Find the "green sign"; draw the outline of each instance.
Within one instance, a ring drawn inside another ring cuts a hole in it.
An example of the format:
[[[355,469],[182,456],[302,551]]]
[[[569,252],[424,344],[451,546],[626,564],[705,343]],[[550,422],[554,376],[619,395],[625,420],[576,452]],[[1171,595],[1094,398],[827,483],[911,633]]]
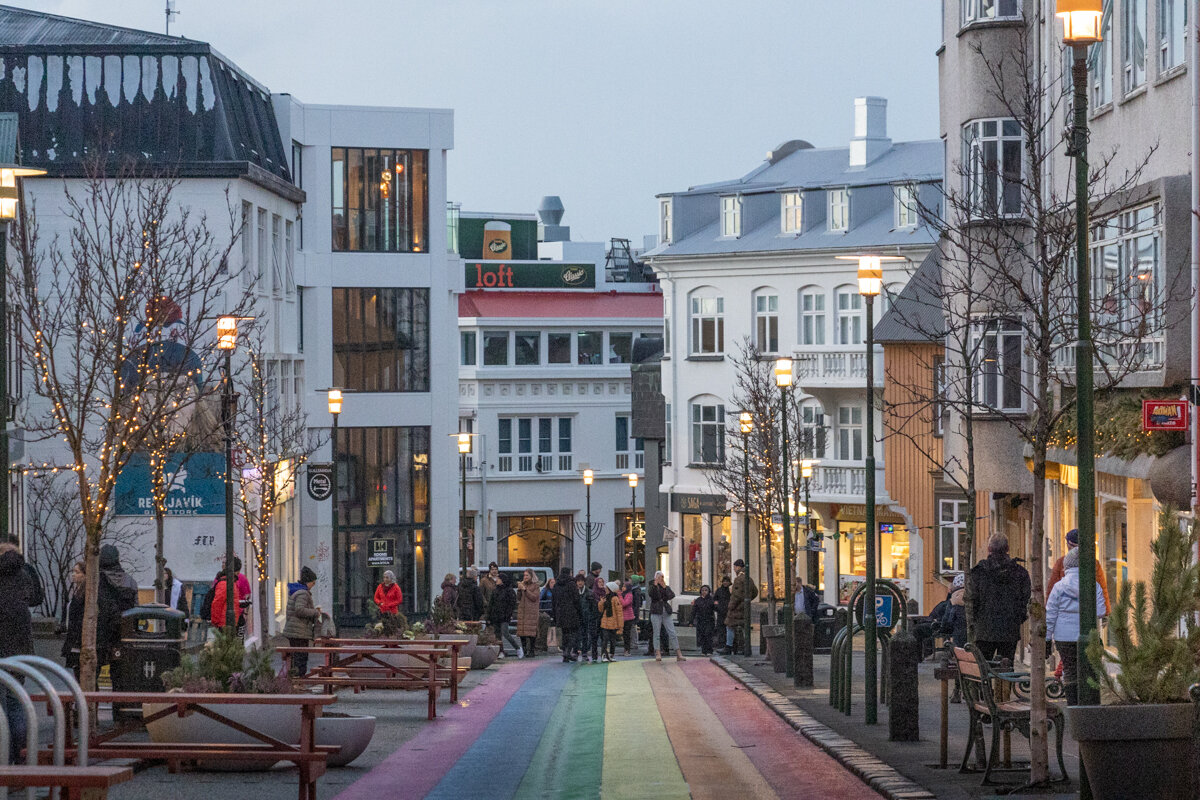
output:
[[[590,263],[536,262],[497,261],[469,261],[465,267],[465,289],[530,289],[537,288],[558,289],[592,289],[596,286],[595,265]]]
[[[511,251],[499,257],[520,260],[534,260],[538,259],[537,246],[537,221],[500,217],[489,219],[473,217],[462,217],[459,222],[458,240],[460,256],[466,259],[480,259],[484,257],[485,246],[493,258],[497,253],[497,246],[488,246],[485,235],[485,226],[490,223],[503,223],[510,231],[507,240]]]

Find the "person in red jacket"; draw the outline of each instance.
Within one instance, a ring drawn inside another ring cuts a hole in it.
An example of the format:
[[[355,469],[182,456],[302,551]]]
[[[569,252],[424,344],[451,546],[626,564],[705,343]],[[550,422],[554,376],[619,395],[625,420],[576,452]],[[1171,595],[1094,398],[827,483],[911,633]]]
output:
[[[390,570],[384,572],[382,582],[377,586],[374,596],[374,602],[379,607],[381,615],[392,616],[396,615],[403,600],[402,592],[399,586],[395,581],[395,574]]]

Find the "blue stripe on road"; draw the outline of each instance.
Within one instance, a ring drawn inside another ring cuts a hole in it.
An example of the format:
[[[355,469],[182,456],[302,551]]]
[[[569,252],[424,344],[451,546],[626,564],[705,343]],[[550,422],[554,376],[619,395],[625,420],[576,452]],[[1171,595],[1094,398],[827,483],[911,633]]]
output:
[[[426,797],[452,800],[480,796],[481,790],[488,797],[503,800],[514,797],[545,730],[545,720],[558,702],[572,669],[556,660],[534,671],[467,751]]]

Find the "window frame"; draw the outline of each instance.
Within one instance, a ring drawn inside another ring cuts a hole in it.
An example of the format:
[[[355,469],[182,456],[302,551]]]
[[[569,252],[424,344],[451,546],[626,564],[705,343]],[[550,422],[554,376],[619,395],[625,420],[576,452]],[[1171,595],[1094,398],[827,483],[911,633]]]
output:
[[[844,285],[836,288],[834,294],[835,299],[834,324],[835,344],[839,346],[857,346],[865,344],[865,302],[854,285]],[[848,298],[847,307],[843,308],[842,298]]]
[[[1141,336],[1157,334],[1163,328],[1162,307],[1165,290],[1165,271],[1163,261],[1163,217],[1161,203],[1156,201],[1123,210],[1106,218],[1093,226],[1089,244],[1093,267],[1093,298],[1101,308],[1097,316],[1100,325],[1115,333]],[[1150,240],[1153,257],[1150,282],[1142,282],[1136,276],[1143,274],[1139,250],[1143,240]],[[1139,302],[1135,294],[1141,286],[1150,286],[1152,294],[1149,301],[1140,301],[1150,313],[1135,314],[1130,311]],[[1110,247],[1115,250],[1117,268],[1114,280],[1110,280],[1106,254]],[[1104,308],[1109,297],[1114,297],[1115,315]]]
[[[829,428],[826,424],[825,419],[824,409],[820,402],[814,398],[808,398],[801,401],[799,408],[799,447],[802,459],[824,459],[829,446]]]
[[[619,413],[614,416],[614,437],[615,469],[620,470],[642,470],[644,466],[644,439],[632,436],[633,419],[630,413]],[[622,423],[624,423],[624,437],[622,437]],[[632,467],[629,455],[633,455]]]
[[[908,229],[915,228],[918,224],[919,220],[917,190],[916,184],[910,183],[894,184],[893,190],[894,208],[894,221],[896,229]]]
[[[504,367],[511,366],[513,361],[511,339],[511,331],[494,329],[490,330],[484,329],[481,333],[480,339],[482,348],[481,367]],[[503,363],[489,362],[488,358],[488,339],[499,341],[502,337],[505,343]]]
[[[826,293],[821,287],[809,287],[801,289],[798,305],[799,309],[799,341],[801,345],[816,346],[824,346],[826,342],[826,319],[827,315],[826,304]],[[813,299],[813,308],[806,308],[806,301],[809,297]]]
[[[1149,55],[1148,40],[1148,0],[1122,0],[1122,88],[1125,95],[1131,94],[1145,85],[1148,77],[1147,63]],[[1142,42],[1141,64],[1138,64],[1136,57],[1136,37],[1133,30],[1136,26]]]
[[[1189,26],[1187,20],[1187,13],[1190,3],[1185,0],[1158,0],[1157,24],[1158,28],[1158,68],[1161,75],[1183,66],[1187,61]],[[1169,24],[1176,15],[1182,17],[1181,24]]]
[[[429,150],[423,149],[335,146],[330,150],[331,207],[331,251],[338,253],[417,253],[425,251],[430,221]],[[383,165],[384,169],[368,176],[368,171]],[[381,180],[385,172],[389,177],[387,181]]]
[[[690,444],[691,456],[690,465],[701,467],[719,467],[725,463],[725,443],[726,423],[723,403],[708,403],[692,401],[689,405],[691,412],[691,440]],[[713,449],[713,459],[706,459],[706,445],[711,445]]]
[[[760,354],[776,354],[780,353],[779,340],[779,294],[772,289],[762,289],[755,292],[752,305],[754,339],[755,347]],[[764,333],[768,344],[774,344],[770,347],[764,347]],[[759,309],[763,305],[767,305],[767,309]]]
[[[742,197],[738,195],[721,195],[720,200],[720,238],[740,238],[742,231]]]
[[[673,241],[673,200],[670,198],[662,198],[660,201],[660,209],[659,234],[660,244],[671,244]]]
[[[1021,0],[962,0],[961,7],[961,28],[976,24],[1023,19]],[[1002,13],[1006,8],[1015,9],[1007,13]],[[988,14],[987,9],[993,9],[994,13]]]
[[[1102,7],[1101,30],[1102,40],[1089,47],[1088,60],[1090,95],[1093,112],[1112,103],[1113,99],[1112,83],[1113,59],[1113,43],[1112,30],[1113,0],[1104,0]],[[1067,58],[1064,83],[1070,83],[1070,58]],[[1070,54],[1071,48],[1064,48],[1066,53]]]
[[[835,443],[837,459],[841,461],[860,462],[865,461],[865,407],[857,405],[839,405],[836,429]]]
[[[965,515],[967,511],[967,500],[958,498],[937,497],[938,515],[936,545],[937,573],[943,575],[964,572],[970,568],[970,564],[962,565],[964,539],[967,526]],[[947,544],[945,537],[948,531],[951,537],[949,554],[951,563],[948,568],[945,563],[947,555],[944,551]],[[950,516],[946,515],[947,507],[951,511]],[[971,553],[965,556],[970,559]]]
[[[803,232],[803,193],[799,191],[783,192],[780,199],[781,214],[781,234],[789,234],[798,235]]]
[[[336,286],[332,288],[331,307],[334,321],[332,338],[334,383],[351,392],[417,393],[430,391],[431,372],[430,289],[423,287],[354,287]]]
[[[827,190],[827,227],[830,232],[845,232],[849,230],[850,224],[850,189],[846,187],[835,187]]]
[[[724,355],[724,298],[720,296],[699,295],[693,294],[689,299],[689,355],[694,356]],[[711,339],[712,349],[705,349],[704,344],[707,324],[711,324]],[[714,304],[711,308],[707,307],[708,302]]]
[[[479,361],[478,348],[479,338],[477,330],[470,330],[466,331],[460,331],[460,366],[477,366]]]
[[[535,475],[551,472],[555,473],[570,472],[574,470],[574,436],[573,415],[555,414],[539,415],[505,414],[497,418],[497,471],[506,475]]]
[[[981,118],[968,121],[962,127],[964,186],[971,218],[980,219],[1020,218],[1024,212],[1023,196],[1025,171],[1024,152],[1024,132],[1015,118]],[[1015,189],[1013,192],[1013,166],[1009,161],[1014,145],[1017,159]],[[989,167],[987,160],[989,145],[993,146],[995,159]],[[989,188],[986,184],[994,178],[994,186]],[[990,125],[993,132],[987,133]]]
[[[984,413],[1007,414],[1024,414],[1027,408],[1025,386],[1026,374],[1025,331],[1019,320],[1004,318],[986,318],[972,321],[971,354],[975,361],[974,374],[975,382],[973,404]],[[1014,372],[1009,362],[1015,345],[1018,362]],[[1012,395],[1018,399],[1015,404],[1007,402]],[[997,367],[988,367],[989,363],[996,363]],[[995,340],[993,345],[988,344],[989,339]]]

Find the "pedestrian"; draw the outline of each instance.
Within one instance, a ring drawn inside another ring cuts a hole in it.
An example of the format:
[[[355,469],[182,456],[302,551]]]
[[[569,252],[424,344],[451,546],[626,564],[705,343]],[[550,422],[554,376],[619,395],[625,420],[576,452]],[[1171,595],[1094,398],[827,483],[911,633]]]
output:
[[[1009,557],[1008,539],[1003,534],[993,534],[988,541],[988,556],[977,564],[969,573],[969,599],[971,616],[975,626],[975,643],[986,660],[1000,659],[1012,664],[1020,634],[1021,626],[1027,618],[1031,587],[1029,572],[1014,559]]]
[[[496,589],[501,583],[501,577],[497,562],[493,561],[489,563],[488,571],[479,581],[480,588],[483,598],[484,615],[486,616],[494,593]]]
[[[576,582],[571,576],[569,568],[563,567],[553,592],[553,610],[554,622],[561,632],[562,636],[560,643],[563,663],[575,662],[578,646],[578,634],[581,623],[578,603],[575,599],[576,589]]]
[[[1069,551],[1063,558],[1063,577],[1056,583],[1047,601],[1046,609],[1047,639],[1048,643],[1052,641],[1060,656],[1063,667],[1063,682],[1068,706],[1078,705],[1078,663],[1079,659],[1078,644],[1080,620],[1079,554],[1077,548]],[[1101,587],[1098,582],[1095,586],[1097,617],[1108,614],[1108,607]]]
[[[599,624],[602,638],[601,651],[601,656],[604,661],[615,662],[616,641],[618,632],[622,629],[624,623],[623,616],[623,607],[619,593],[620,585],[615,581],[611,581],[604,585],[605,593],[598,606]]]
[[[318,577],[313,570],[305,566],[301,569],[299,581],[288,585],[289,596],[283,633],[291,647],[311,647],[315,636],[315,627],[321,616],[321,608],[315,606],[311,593],[312,589]],[[289,675],[302,676],[307,674],[308,653],[293,653],[290,657]]]
[[[801,577],[795,576],[793,587],[793,615],[803,614],[809,616],[815,624],[818,618],[818,608],[820,600],[818,593],[811,587],[805,584]]]
[[[644,604],[644,589],[643,585],[645,581],[644,576],[640,575],[634,575],[626,582],[629,584],[633,599],[632,604],[634,623],[632,627],[632,648],[637,649],[639,642],[639,627],[641,620],[641,611]]]
[[[32,563],[25,561],[23,568],[29,580],[28,598],[27,603],[29,607],[36,607],[42,605],[44,601],[44,592],[41,579]],[[19,538],[13,534],[8,534],[4,539],[24,557]]]
[[[23,556],[9,540],[0,543],[0,658],[34,654],[31,617],[29,600],[33,589]],[[8,764],[15,764],[25,743],[27,727],[24,709],[17,696],[13,692],[0,689],[3,696],[4,710],[8,725],[9,743]],[[36,753],[28,753],[26,763],[36,763]]]
[[[661,571],[657,571],[649,588],[650,607],[652,630],[652,641],[657,642],[661,632],[665,630],[669,639],[670,646],[675,652],[678,662],[686,661],[679,647],[679,643],[672,616],[671,600],[676,596],[665,580],[665,574]],[[655,654],[656,661],[662,662],[662,655],[661,650]]]
[[[632,581],[626,580],[621,587],[620,597],[622,605],[622,618],[623,646],[624,656],[628,657],[632,654],[633,640],[633,635],[636,625],[634,606],[634,593]]]
[[[532,569],[525,568],[521,583],[517,587],[517,634],[520,638],[522,651],[525,656],[532,657],[536,651],[536,644],[539,628],[540,606],[540,588],[538,580]]]
[[[730,591],[730,599],[725,618],[726,632],[725,648],[721,652],[725,655],[733,654],[738,637],[743,634],[744,627],[750,613],[750,604],[757,596],[758,590],[745,568],[745,561],[739,558],[734,563],[735,576]],[[749,644],[743,643],[743,648]]]
[[[1100,563],[1099,559],[1096,559],[1095,578],[1096,584],[1101,587],[1105,602],[1105,609],[1112,609],[1107,582],[1107,576]],[[1063,577],[1065,555],[1056,560],[1050,574],[1046,590],[1046,598],[1050,596],[1056,583]],[[1072,529],[1065,535],[1068,551],[1076,549],[1079,545],[1077,529]]]
[[[444,606],[450,610],[451,614],[458,616],[458,602],[459,590],[454,573],[447,573],[441,584],[441,594],[440,598]]]
[[[722,575],[719,586],[714,593],[714,602],[716,614],[716,620],[717,630],[724,631],[726,626],[726,617],[731,596],[731,578],[727,575]]]
[[[967,624],[965,598],[965,574],[959,573],[954,577],[949,595],[945,601],[945,605],[937,616],[938,628],[938,633],[952,642],[955,647],[965,647],[967,642]]]
[[[702,655],[711,655],[713,651],[713,643],[716,621],[715,599],[712,594],[710,586],[706,584],[701,586],[700,596],[693,603],[693,622],[696,632],[697,643]]]
[[[382,581],[377,587],[374,594],[374,602],[379,609],[381,616],[395,619],[403,600],[403,593],[395,579],[394,571],[388,570],[383,573]]]
[[[586,584],[592,594],[592,601],[598,610],[592,617],[592,625],[589,638],[591,649],[591,658],[593,662],[597,662],[601,636],[599,607],[606,595],[606,584],[601,576],[602,566],[600,562],[594,561],[590,563],[590,574],[587,579]]]
[[[476,621],[483,619],[484,609],[484,600],[480,586],[477,581],[478,577],[478,570],[471,566],[459,583],[457,596],[458,618],[463,621]]]
[[[557,582],[553,576],[547,580],[546,585],[542,587],[539,597],[539,612],[546,615],[549,619],[549,625],[546,642],[548,653],[550,648],[559,646],[559,640],[558,636],[559,630],[555,622],[554,607],[553,602],[554,592]]]
[[[212,599],[210,623],[214,628],[224,628],[226,622],[227,596],[227,583],[225,571],[221,570],[214,579],[212,591]],[[234,588],[235,627],[240,631],[242,627],[240,620],[243,602],[245,596],[239,579],[240,575],[241,562],[239,558],[235,557],[234,564],[235,575]]]
[[[97,645],[97,667],[112,663],[120,659],[121,617],[124,612],[136,606],[138,588],[136,583],[121,567],[119,550],[109,543],[100,547],[99,558],[100,574],[97,603],[98,610],[96,635]]]
[[[163,571],[164,577],[163,586],[166,605],[183,613],[185,627],[190,616],[189,606],[186,595],[186,589],[182,581],[175,577],[171,568],[165,566]]]
[[[599,636],[599,615],[596,601],[592,592],[587,586],[587,577],[580,575],[576,577],[576,592],[574,600],[578,604],[581,622],[580,630],[581,634],[580,650],[583,663],[598,662]]]
[[[509,622],[512,618],[516,605],[515,592],[505,576],[497,572],[493,577],[494,585],[490,602],[487,603],[487,620],[501,646],[500,655],[501,659],[505,656],[503,646],[505,642],[509,643],[517,658],[523,658],[524,654],[521,644],[509,631]]]
[[[67,622],[64,641],[61,652],[66,666],[73,670],[77,681],[80,676],[80,653],[82,642],[83,619],[85,600],[85,564],[77,561],[73,566],[69,575],[70,584],[66,618]]]

